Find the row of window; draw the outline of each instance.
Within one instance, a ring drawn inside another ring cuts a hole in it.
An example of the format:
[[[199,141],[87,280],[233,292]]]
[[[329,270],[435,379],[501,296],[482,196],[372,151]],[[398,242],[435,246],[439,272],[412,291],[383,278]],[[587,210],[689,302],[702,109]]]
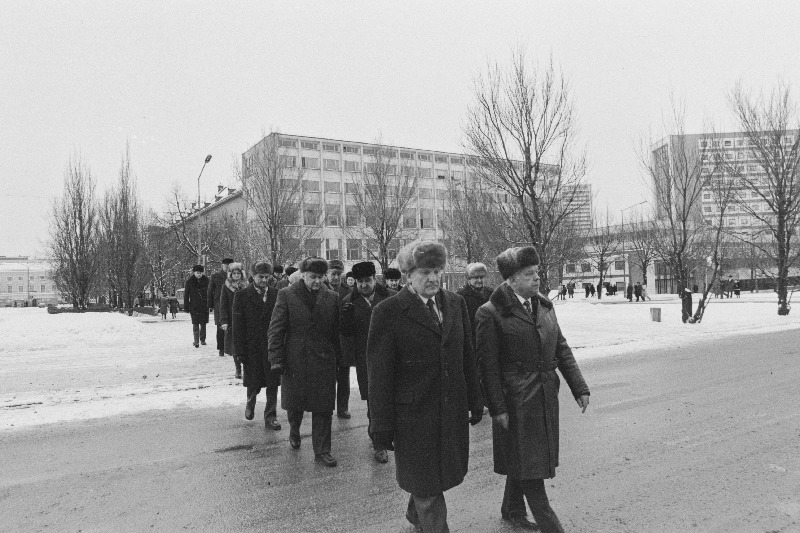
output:
[[[592,268],[589,263],[583,263],[577,264],[569,263],[565,265],[565,270],[567,274],[576,274],[579,267],[581,273],[587,273],[591,272]],[[625,271],[625,264],[623,260],[615,260],[613,263],[613,269],[619,271]]]
[[[725,139],[702,139],[698,141],[698,148],[714,148],[743,147],[750,146],[754,144],[749,138],[737,138],[735,139],[727,138]],[[790,145],[794,143],[794,139],[792,135],[787,135],[782,137],[782,140],[785,145]],[[768,144],[775,138],[771,136],[762,136],[761,141]]]
[[[30,278],[31,281],[38,279],[35,275],[31,275]],[[13,276],[7,276],[7,281],[10,281],[9,282],[13,280]],[[44,280],[47,278],[43,275],[42,275],[38,277],[40,280]],[[19,281],[23,281],[23,276],[18,276],[17,279]]]
[[[24,293],[29,291],[32,292],[36,292],[35,286],[31,284],[27,290],[25,288],[22,284],[17,287],[17,293]],[[7,285],[7,293],[14,293],[14,286],[10,285]],[[39,292],[47,292],[47,285],[41,284]],[[8,277],[9,281],[12,279]],[[20,280],[23,278],[19,278]]]
[[[378,148],[374,147],[363,147],[363,149],[357,145],[342,144],[311,141],[300,141],[300,147],[304,149],[315,150],[319,150],[321,145],[321,150],[327,152],[357,154],[363,152],[364,155],[377,155]],[[455,164],[464,164],[464,158],[460,157],[441,155],[434,155],[423,153],[417,153],[405,151],[400,151],[399,156],[401,159],[427,161],[434,161],[438,163],[448,163],[448,158],[450,163]],[[299,142],[294,139],[281,139],[281,146],[288,148],[297,148]],[[393,149],[386,148],[381,151],[381,155],[387,157],[394,157],[399,153]],[[471,163],[476,163],[472,159]]]
[[[344,221],[342,217],[343,211],[339,205],[326,204],[324,221],[326,226],[338,227],[344,225],[348,227],[357,227],[364,223],[368,226],[376,226],[379,221],[368,214],[363,220],[358,208],[349,206],[344,208]],[[404,212],[400,224],[403,229],[431,229],[435,228],[434,219],[435,210],[441,222],[445,219],[445,214],[443,210],[407,208]],[[323,209],[318,205],[304,205],[302,209],[302,225],[319,226],[322,219]],[[292,223],[301,223],[299,215]]]

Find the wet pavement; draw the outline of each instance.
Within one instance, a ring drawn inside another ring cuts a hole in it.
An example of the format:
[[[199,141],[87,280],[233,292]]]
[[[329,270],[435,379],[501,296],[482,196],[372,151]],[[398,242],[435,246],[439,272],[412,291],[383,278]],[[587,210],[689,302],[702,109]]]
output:
[[[800,351],[797,331],[700,344],[687,351],[655,350],[581,363],[592,392],[590,408],[582,416],[564,385],[561,392],[561,463],[556,478],[545,483],[553,506],[568,531],[800,531],[800,403],[797,393],[800,376]],[[301,450],[290,449],[285,412],[279,412],[282,431],[265,430],[258,409],[263,407],[263,392],[253,422],[244,421],[243,406],[206,409],[178,408],[84,422],[65,423],[0,433],[0,531],[137,531],[412,532],[403,516],[408,496],[396,486],[392,453],[388,464],[375,463],[366,430],[366,410],[355,389],[351,396],[352,420],[333,419],[333,452],[340,466],[329,469],[314,462],[310,439],[310,415],[303,421]],[[472,430],[470,470],[464,483],[446,493],[452,532],[515,532],[498,514],[504,479],[492,473],[491,429],[487,418]]]

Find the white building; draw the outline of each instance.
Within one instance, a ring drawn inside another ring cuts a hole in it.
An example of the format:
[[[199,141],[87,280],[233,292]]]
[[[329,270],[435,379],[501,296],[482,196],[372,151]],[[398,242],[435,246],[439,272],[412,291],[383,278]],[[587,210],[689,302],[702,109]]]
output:
[[[0,256],[0,307],[34,305],[56,303],[61,303],[61,297],[50,275],[50,266],[45,262],[24,256],[18,257],[12,257]]]

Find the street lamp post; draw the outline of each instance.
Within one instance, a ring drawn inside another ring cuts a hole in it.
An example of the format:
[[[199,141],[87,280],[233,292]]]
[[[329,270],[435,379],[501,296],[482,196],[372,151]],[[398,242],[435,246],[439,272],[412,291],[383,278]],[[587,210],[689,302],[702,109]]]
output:
[[[624,212],[628,210],[643,204],[647,203],[647,199],[642,201],[628,207],[621,209],[621,230],[620,234],[622,241],[623,270],[623,291],[627,291],[627,258],[625,248],[624,223]]]
[[[201,231],[200,218],[199,220],[199,213],[196,220],[197,230],[197,239],[198,243],[197,250],[197,260],[198,264],[202,264],[202,254]],[[210,154],[206,156],[204,163],[197,180],[197,203],[198,213],[201,208],[200,201],[200,178],[207,163],[209,163],[212,158]]]

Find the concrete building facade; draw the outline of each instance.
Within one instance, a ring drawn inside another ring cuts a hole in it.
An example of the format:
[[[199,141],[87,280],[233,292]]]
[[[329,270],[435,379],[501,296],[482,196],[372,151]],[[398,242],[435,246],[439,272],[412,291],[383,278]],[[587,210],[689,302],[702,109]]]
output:
[[[50,266],[45,262],[24,256],[14,257],[0,256],[0,307],[27,306],[46,304],[57,304],[62,302],[61,296],[57,289],[50,275]]]

